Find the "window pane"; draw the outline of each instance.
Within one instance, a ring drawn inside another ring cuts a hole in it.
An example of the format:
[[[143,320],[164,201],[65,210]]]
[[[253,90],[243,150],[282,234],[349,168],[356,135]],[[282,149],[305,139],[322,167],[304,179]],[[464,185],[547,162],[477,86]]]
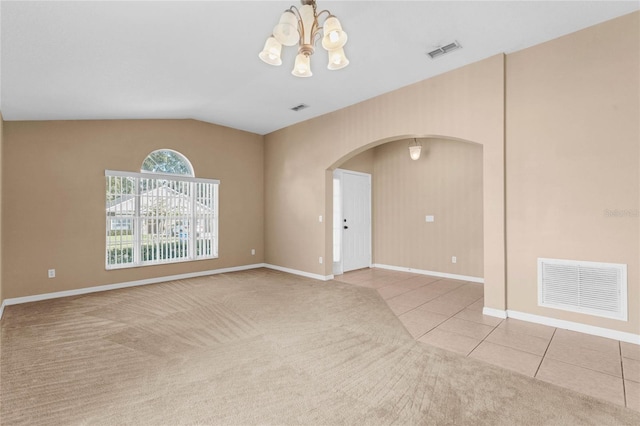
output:
[[[106,181],[106,247],[107,265],[116,265],[120,266],[134,263],[133,240],[135,221],[135,179],[118,176],[107,176]]]
[[[112,268],[176,262],[217,257],[217,181],[208,182],[180,180],[178,176],[174,179],[148,177],[133,173],[129,176],[122,172],[111,172],[113,176],[107,175],[106,215],[107,219],[107,268]]]
[[[195,176],[191,165],[187,159],[181,154],[175,151],[169,150],[157,150],[148,155],[142,164],[141,171],[152,172],[166,174],[174,174],[178,175]]]

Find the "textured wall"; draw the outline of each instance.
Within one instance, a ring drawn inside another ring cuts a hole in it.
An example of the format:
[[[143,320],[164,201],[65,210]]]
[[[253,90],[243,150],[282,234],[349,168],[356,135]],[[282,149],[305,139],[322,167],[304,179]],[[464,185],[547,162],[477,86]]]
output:
[[[363,173],[372,174],[374,173],[374,158],[375,148],[367,150],[348,160],[342,164],[338,166],[339,168]]]
[[[634,13],[507,56],[507,143],[506,147],[507,195],[508,302],[509,309],[580,322],[640,334],[640,212],[640,32],[639,13]],[[629,306],[629,323],[537,307],[537,281],[536,261],[540,257],[628,264]],[[608,211],[623,214],[610,215]]]
[[[131,120],[116,121],[5,122],[4,153],[4,173],[5,183],[3,197],[3,297],[9,298],[173,275],[263,262],[263,136],[190,120]],[[197,177],[220,179],[219,206],[219,259],[106,271],[104,263],[105,253],[105,187],[104,170],[139,171],[141,163],[150,152],[162,148],[178,150],[191,161]],[[48,268],[56,268],[57,277],[53,279],[47,279]],[[253,247],[258,252],[254,257],[249,254]]]
[[[482,145],[439,139],[429,139],[422,142],[423,148],[421,158],[416,161],[409,159],[408,151],[409,141],[403,140],[382,145],[374,149],[373,191],[373,231],[374,263],[477,277],[483,277],[483,215],[482,192]],[[425,215],[433,215],[435,220],[432,224],[425,221]],[[451,256],[457,256],[457,264],[451,262]]]
[[[507,56],[499,55],[265,136],[256,135],[193,121],[5,122],[2,134],[2,297],[6,298],[262,262],[322,275],[331,275],[331,263],[318,264],[318,256],[331,257],[331,220],[318,221],[318,214],[331,219],[331,171],[367,149],[406,137],[443,137],[482,144],[483,273],[485,280],[485,306],[498,309],[510,309],[635,333],[640,333],[640,219],[636,213],[640,207],[640,54],[639,13],[634,13]],[[220,260],[112,271],[104,271],[103,169],[138,170],[143,157],[157,148],[174,148],[190,158],[199,176],[221,179]],[[629,322],[621,322],[537,307],[535,261],[539,256],[620,263],[629,265]],[[53,267],[59,272],[55,280],[46,279],[46,270]],[[259,250],[257,256],[249,256],[251,247]]]
[[[476,63],[377,97],[338,111],[265,135],[265,238],[267,263],[322,275],[331,275],[331,263],[319,264],[318,257],[331,258],[331,221],[318,222],[319,214],[331,219],[332,210],[329,171],[368,148],[405,137],[446,137],[459,140],[472,141],[483,145],[483,196],[485,301],[488,306],[499,309],[505,309],[504,203],[504,55],[498,55]]]
[[[3,159],[3,151],[4,143],[3,139],[4,129],[3,131],[4,125],[3,117],[0,111],[0,305],[4,299],[3,287],[2,272],[2,243],[1,245],[2,237],[3,224],[2,213],[2,206],[3,208],[2,199],[2,187],[3,189],[2,180],[2,175],[4,174]]]
[[[638,12],[509,55],[494,57],[265,136],[266,246],[267,262],[324,275],[331,274],[330,266],[317,264],[318,256],[331,256],[330,223],[317,223],[318,214],[332,217],[328,171],[373,146],[408,137],[442,137],[480,143],[483,150],[483,216],[485,307],[509,309],[635,333],[640,332],[640,226],[638,217],[640,185],[639,122],[640,108]],[[537,307],[536,258],[552,257],[628,264],[629,322],[621,322]],[[606,211],[626,211],[624,216],[607,215]]]

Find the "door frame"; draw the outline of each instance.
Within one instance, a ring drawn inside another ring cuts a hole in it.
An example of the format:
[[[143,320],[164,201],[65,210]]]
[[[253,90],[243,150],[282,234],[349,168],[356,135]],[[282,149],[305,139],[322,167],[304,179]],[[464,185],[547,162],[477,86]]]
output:
[[[344,235],[342,209],[344,196],[342,180],[344,174],[349,174],[366,177],[368,181],[369,217],[369,245],[368,249],[369,259],[369,267],[372,267],[373,261],[373,234],[372,230],[373,226],[372,217],[373,202],[372,195],[372,174],[337,168],[333,170],[333,177],[332,182],[334,186],[333,197],[334,195],[333,210],[333,231],[334,241],[332,249],[332,253],[333,275],[339,275],[343,274],[344,258]],[[335,257],[335,251],[336,247],[335,240],[336,234],[339,234],[340,242],[340,254],[338,262],[334,261]],[[335,180],[338,180],[339,188],[339,203],[336,202],[335,185]],[[339,220],[335,220],[339,214]]]

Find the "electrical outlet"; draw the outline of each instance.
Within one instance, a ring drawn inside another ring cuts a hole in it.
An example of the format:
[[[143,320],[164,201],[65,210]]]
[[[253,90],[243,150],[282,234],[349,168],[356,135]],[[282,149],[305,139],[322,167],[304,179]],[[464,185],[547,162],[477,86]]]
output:
[[[426,216],[425,217],[425,221],[428,222],[434,222],[434,216],[432,215],[428,215]]]
[[[323,221],[323,216],[321,215],[320,214],[318,219],[321,224]]]
[[[256,253],[255,249],[251,249],[251,255],[255,255]]]
[[[56,274],[55,269],[49,269],[48,272],[48,278],[55,278]]]
[[[323,262],[323,258],[321,257],[319,257],[319,264],[322,264]]]
[[[457,258],[456,256],[452,256],[451,261],[451,262],[455,264],[456,262],[457,264]]]

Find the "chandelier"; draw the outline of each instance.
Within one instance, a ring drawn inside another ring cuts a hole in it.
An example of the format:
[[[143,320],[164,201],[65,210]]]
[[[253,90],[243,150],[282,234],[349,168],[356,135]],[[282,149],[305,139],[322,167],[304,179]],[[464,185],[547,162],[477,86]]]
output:
[[[343,31],[339,20],[327,10],[317,13],[315,0],[301,0],[302,7],[298,8],[293,6],[283,12],[278,23],[275,27],[272,34],[267,40],[259,58],[268,64],[278,66],[282,64],[281,54],[282,46],[291,46],[298,45],[298,52],[292,74],[298,77],[312,77],[310,57],[314,52],[314,45],[318,39],[322,38],[322,46],[328,53],[328,70],[335,70],[342,69],[350,63],[345,55],[343,47],[347,41],[347,34]],[[324,18],[323,26],[320,26],[320,18]]]

